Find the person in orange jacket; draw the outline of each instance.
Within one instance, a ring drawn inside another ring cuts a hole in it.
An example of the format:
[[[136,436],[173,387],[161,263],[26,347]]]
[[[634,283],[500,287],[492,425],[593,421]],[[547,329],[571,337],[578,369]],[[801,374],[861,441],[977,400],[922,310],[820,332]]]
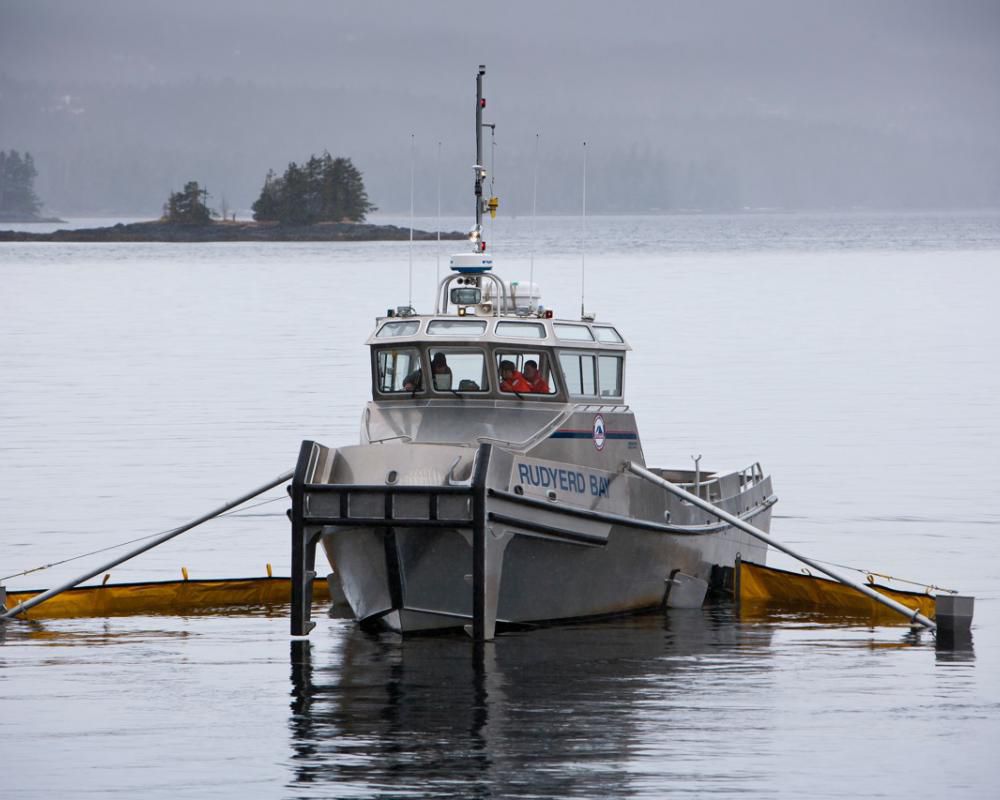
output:
[[[525,379],[523,375],[515,369],[514,363],[508,360],[504,360],[500,362],[499,368],[501,380],[500,387],[501,391],[507,392],[524,393],[531,393],[533,390],[531,386]]]
[[[549,386],[538,369],[537,364],[534,360],[527,360],[524,364],[523,376],[525,380],[531,387],[531,392],[536,393],[549,394],[550,390]]]

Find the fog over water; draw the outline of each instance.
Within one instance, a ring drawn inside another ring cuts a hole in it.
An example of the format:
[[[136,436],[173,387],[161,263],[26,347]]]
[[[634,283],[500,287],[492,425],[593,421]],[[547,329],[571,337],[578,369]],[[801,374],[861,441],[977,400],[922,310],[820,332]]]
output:
[[[209,187],[214,205],[246,210],[258,194],[265,173],[324,150],[351,157],[365,174],[372,201],[388,213],[409,207],[410,135],[416,143],[418,213],[434,213],[439,173],[445,212],[464,209],[471,177],[473,79],[477,63],[486,63],[487,118],[496,123],[496,188],[506,213],[525,214],[530,210],[536,132],[540,150],[539,207],[545,213],[573,213],[580,205],[581,141],[588,140],[588,205],[596,212],[759,209],[964,208],[1000,206],[1000,5],[994,2],[685,3],[511,2],[473,7],[456,1],[413,4],[366,3],[151,2],[5,0],[0,6],[0,148],[32,151],[40,170],[36,187],[49,212],[75,215],[156,213],[169,192],[194,179]]]

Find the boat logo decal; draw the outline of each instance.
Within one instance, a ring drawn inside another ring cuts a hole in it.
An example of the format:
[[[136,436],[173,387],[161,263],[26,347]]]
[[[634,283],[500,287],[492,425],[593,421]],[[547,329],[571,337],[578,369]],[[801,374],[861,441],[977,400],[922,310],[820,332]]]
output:
[[[606,434],[605,421],[602,415],[599,414],[595,416],[593,426],[593,439],[596,450],[603,450],[606,439]]]

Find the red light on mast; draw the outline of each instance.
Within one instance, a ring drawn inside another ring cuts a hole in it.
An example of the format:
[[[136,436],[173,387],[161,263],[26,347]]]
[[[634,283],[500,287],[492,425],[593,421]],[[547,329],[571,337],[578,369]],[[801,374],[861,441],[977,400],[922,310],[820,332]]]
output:
[[[480,245],[480,250],[481,252],[485,252],[486,248],[486,242],[481,240]]]
[[[480,108],[485,108],[486,106],[486,99],[481,97],[480,102]]]

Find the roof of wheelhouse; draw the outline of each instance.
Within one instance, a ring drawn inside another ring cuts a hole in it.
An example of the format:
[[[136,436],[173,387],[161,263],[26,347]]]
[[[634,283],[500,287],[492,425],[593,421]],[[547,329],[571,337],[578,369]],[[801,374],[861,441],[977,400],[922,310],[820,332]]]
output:
[[[366,343],[370,345],[382,345],[394,343],[461,342],[467,344],[500,343],[526,349],[534,347],[558,347],[574,349],[590,349],[622,352],[631,349],[618,330],[611,324],[598,322],[512,315],[467,316],[453,315],[409,315],[377,318],[375,330]]]

